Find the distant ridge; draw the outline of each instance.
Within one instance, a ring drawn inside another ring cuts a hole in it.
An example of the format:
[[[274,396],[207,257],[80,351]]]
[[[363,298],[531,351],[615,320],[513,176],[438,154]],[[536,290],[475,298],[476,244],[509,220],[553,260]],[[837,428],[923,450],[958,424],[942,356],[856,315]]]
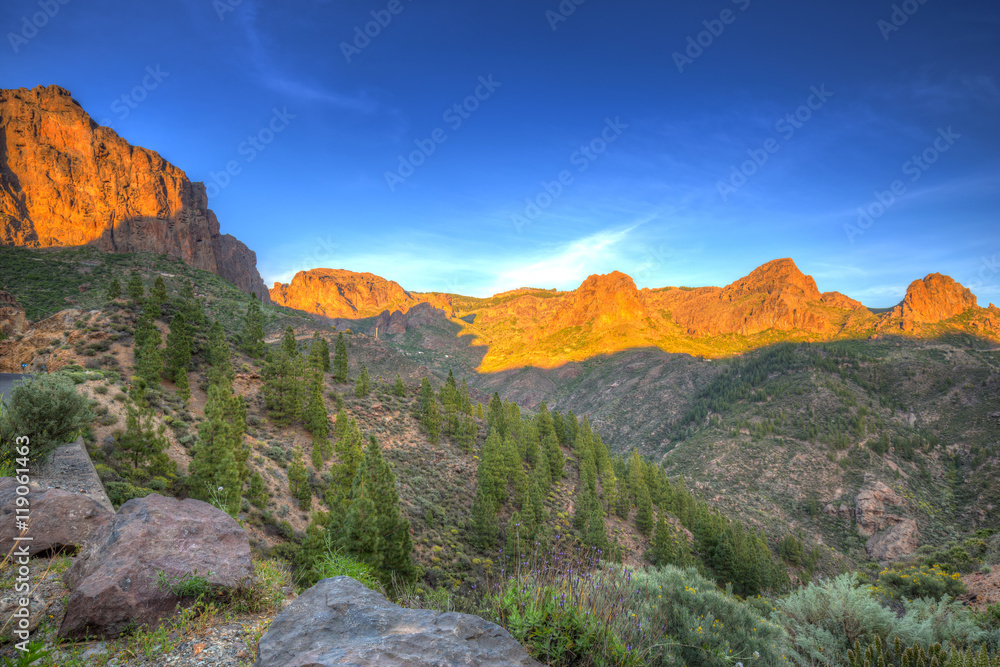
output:
[[[277,303],[325,316],[352,319],[385,314],[379,322],[388,322],[392,311],[404,313],[423,302],[445,311],[477,345],[489,346],[479,371],[496,371],[525,366],[552,367],[626,349],[645,347],[712,357],[722,357],[781,341],[814,341],[870,337],[893,333],[931,337],[954,330],[1000,341],[1000,308],[980,308],[973,293],[946,275],[934,273],[911,283],[903,300],[896,307],[877,313],[840,292],[820,292],[814,279],[800,271],[792,259],[784,258],[771,261],[724,287],[638,289],[631,277],[619,272],[590,276],[575,290],[564,292],[521,287],[483,300],[455,295],[410,293],[396,283],[374,275],[343,270],[315,269],[298,273],[288,286],[276,282],[270,296]]]

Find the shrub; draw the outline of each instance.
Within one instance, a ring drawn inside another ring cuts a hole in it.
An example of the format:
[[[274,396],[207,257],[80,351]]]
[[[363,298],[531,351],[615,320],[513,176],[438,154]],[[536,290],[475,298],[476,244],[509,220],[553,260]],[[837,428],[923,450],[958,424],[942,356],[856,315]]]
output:
[[[944,596],[955,597],[965,592],[966,588],[958,573],[949,573],[937,565],[921,565],[895,569],[886,568],[881,571],[878,581],[878,590],[893,598],[910,599],[925,597],[940,599]]]
[[[0,442],[4,443],[4,455],[11,459],[16,437],[27,436],[30,442],[30,461],[35,465],[44,462],[55,448],[69,442],[88,425],[92,417],[87,400],[76,391],[72,382],[57,374],[46,374],[27,381],[19,381],[11,390],[6,407],[0,416]]]
[[[371,566],[350,555],[344,553],[328,544],[326,551],[313,564],[313,572],[318,579],[339,576],[346,576],[351,577],[370,589],[381,592],[382,588]]]
[[[136,498],[143,498],[155,492],[151,488],[139,487],[127,482],[106,482],[104,485],[109,498],[116,509],[129,500]]]
[[[786,627],[796,650],[806,664],[813,660],[819,664],[843,664],[847,662],[847,651],[857,643],[864,647],[873,642],[876,637],[891,637],[895,635],[897,617],[891,610],[882,606],[867,587],[859,587],[855,575],[843,574],[833,579],[809,584],[777,602],[778,619]]]

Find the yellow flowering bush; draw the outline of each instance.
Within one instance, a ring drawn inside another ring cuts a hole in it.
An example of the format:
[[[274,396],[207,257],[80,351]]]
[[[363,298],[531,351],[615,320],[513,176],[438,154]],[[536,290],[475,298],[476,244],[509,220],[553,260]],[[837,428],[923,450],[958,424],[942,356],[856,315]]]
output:
[[[946,595],[953,598],[965,592],[966,588],[958,572],[949,572],[935,564],[930,566],[925,565],[883,569],[880,573],[877,586],[878,590],[890,597],[902,599],[914,599],[924,597],[939,599]]]

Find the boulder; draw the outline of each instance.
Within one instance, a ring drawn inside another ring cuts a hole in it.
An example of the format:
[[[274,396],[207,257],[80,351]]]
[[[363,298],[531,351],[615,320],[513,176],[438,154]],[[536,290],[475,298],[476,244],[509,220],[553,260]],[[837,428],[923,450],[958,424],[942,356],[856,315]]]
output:
[[[216,589],[234,588],[252,576],[251,552],[247,535],[233,518],[208,503],[193,499],[179,500],[152,494],[144,498],[133,499],[122,505],[111,521],[95,534],[63,577],[70,591],[66,614],[59,632],[60,636],[78,638],[84,635],[114,637],[131,625],[154,624],[172,612],[183,599],[157,587],[158,573],[174,578],[195,572]]]
[[[886,562],[895,560],[913,553],[919,545],[919,531],[915,519],[905,519],[878,533],[869,538],[866,543],[866,550],[871,557],[880,562]]]
[[[301,595],[276,617],[259,643],[259,656],[253,667],[324,667],[331,665],[402,667],[469,665],[502,667],[540,665],[501,627],[473,615],[404,609],[349,577],[339,576],[324,579]]]
[[[87,495],[54,488],[42,489],[32,484],[26,496],[30,513],[29,527],[25,534],[32,538],[28,544],[28,555],[32,556],[44,552],[83,547],[90,537],[111,520],[114,514]],[[14,477],[0,478],[0,550],[6,555],[15,545],[15,537],[21,533],[16,524],[17,512],[18,485]]]

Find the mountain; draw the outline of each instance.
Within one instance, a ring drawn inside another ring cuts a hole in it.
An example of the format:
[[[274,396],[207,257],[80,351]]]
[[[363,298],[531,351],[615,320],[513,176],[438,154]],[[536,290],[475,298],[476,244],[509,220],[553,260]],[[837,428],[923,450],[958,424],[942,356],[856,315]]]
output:
[[[220,275],[244,291],[270,298],[256,267],[256,254],[233,236],[220,233],[219,221],[208,206],[204,184],[190,181],[183,172],[155,152],[131,145],[109,128],[97,125],[67,90],[54,86],[0,90],[0,244],[41,248],[92,244],[107,252],[146,251],[173,255],[193,267]]]
[[[318,268],[298,272],[287,285],[276,281],[270,292],[271,300],[277,304],[323,316],[332,319],[350,319],[372,317],[386,310],[386,318],[390,311],[399,311],[401,315],[422,302],[447,307],[447,299],[441,295],[409,292],[395,282],[370,273],[359,273],[341,269]]]
[[[779,342],[812,342],[877,336],[897,332],[929,339],[948,331],[962,331],[1000,341],[1000,311],[994,306],[979,308],[972,292],[947,276],[936,273],[911,283],[902,302],[890,311],[878,314],[840,292],[820,292],[813,278],[802,273],[790,258],[772,260],[725,287],[638,289],[631,277],[619,272],[588,277],[577,289],[570,292],[525,288],[482,299],[446,294],[409,292],[396,283],[377,276],[341,270],[319,269],[298,273],[289,285],[276,284],[270,295],[276,303],[332,318],[360,319],[377,316],[380,330],[398,334],[407,329],[405,313],[425,301],[448,315],[482,352],[478,372],[487,373],[528,367],[555,368],[601,355],[643,347],[713,358],[725,357]]]

